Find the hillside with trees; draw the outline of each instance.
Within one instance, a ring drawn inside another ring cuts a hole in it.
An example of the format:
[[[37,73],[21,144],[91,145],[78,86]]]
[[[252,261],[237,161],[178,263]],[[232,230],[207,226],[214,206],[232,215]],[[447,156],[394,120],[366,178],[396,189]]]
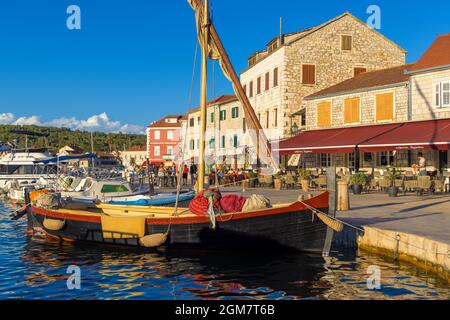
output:
[[[41,137],[29,138],[28,143],[28,147],[47,147],[51,152],[55,153],[61,148],[67,145],[75,145],[80,147],[86,152],[91,152],[91,133],[86,131],[74,131],[64,128],[33,126],[24,126],[0,125],[0,143],[13,143],[20,148],[25,147],[25,137],[10,133],[11,130],[28,130],[41,133],[48,133],[50,137],[46,138]],[[119,151],[130,148],[134,146],[146,146],[146,135],[136,135],[117,133],[109,133],[93,132],[94,148],[96,152],[100,151],[105,152]]]

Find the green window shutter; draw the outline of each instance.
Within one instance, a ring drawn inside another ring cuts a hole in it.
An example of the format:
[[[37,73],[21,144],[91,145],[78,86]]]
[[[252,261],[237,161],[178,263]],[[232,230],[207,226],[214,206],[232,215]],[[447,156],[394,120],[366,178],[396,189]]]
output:
[[[225,136],[222,136],[222,148],[225,148]]]
[[[238,146],[238,135],[234,135],[234,147],[237,148]]]
[[[215,113],[213,113],[215,112],[211,113],[211,123],[214,123],[215,121]]]

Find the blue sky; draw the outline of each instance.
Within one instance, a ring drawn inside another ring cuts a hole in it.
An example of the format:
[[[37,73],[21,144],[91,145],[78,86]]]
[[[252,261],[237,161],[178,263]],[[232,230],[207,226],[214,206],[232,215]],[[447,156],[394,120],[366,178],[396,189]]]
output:
[[[183,113],[198,103],[198,71],[192,105],[188,102],[195,47],[195,27],[193,13],[185,0],[158,1],[142,0],[114,1],[106,0],[17,0],[0,2],[0,123],[35,123],[116,131],[136,131],[167,114]],[[365,11],[369,5],[376,4],[382,8],[382,33],[408,51],[408,63],[417,60],[438,34],[450,32],[449,12],[450,2],[441,0],[434,1],[432,5],[427,1],[325,0],[310,1],[288,0],[269,1],[253,0],[212,0],[214,21],[232,61],[238,71],[245,67],[247,57],[256,50],[263,49],[268,40],[278,34],[280,15],[284,20],[284,32],[290,32],[320,24],[348,10],[365,22],[368,16]],[[81,8],[82,29],[70,31],[66,27],[67,7],[74,4]],[[215,67],[214,88],[210,88],[210,96],[231,92],[231,87]]]

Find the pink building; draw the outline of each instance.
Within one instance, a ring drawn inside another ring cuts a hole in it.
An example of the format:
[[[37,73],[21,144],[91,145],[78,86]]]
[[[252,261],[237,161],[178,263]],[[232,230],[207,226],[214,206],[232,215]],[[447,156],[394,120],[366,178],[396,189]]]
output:
[[[160,164],[171,165],[178,160],[181,126],[182,115],[170,115],[150,125],[147,130],[147,153],[152,164]]]

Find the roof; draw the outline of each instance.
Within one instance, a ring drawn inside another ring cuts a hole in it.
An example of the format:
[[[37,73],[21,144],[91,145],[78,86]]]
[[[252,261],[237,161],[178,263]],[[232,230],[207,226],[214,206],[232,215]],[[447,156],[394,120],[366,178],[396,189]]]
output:
[[[340,15],[317,26],[295,32],[284,34],[283,35],[284,42],[283,45],[289,45],[312,34],[317,31],[318,31],[327,26],[347,16],[353,18],[362,25],[368,28],[374,33],[380,36],[395,46],[404,53],[408,52],[407,51],[391,40],[386,37],[382,34],[376,30],[367,26],[368,25],[353,15],[349,12],[345,12]],[[268,48],[264,49],[266,50],[258,51],[249,56],[251,57],[255,55],[255,54],[263,52],[268,50]],[[273,42],[277,38],[279,38],[279,36],[271,39],[271,40],[267,45]],[[252,67],[248,67],[244,70],[250,69]]]
[[[180,122],[183,117],[182,115],[168,115],[162,119],[153,123],[148,127],[151,128],[174,128],[181,127],[181,123]],[[167,119],[177,119],[177,122],[175,123],[170,123],[165,120],[169,120]]]
[[[223,104],[235,101],[238,101],[238,98],[235,96],[237,95],[222,95],[212,100],[207,103],[207,107],[214,107],[218,105],[223,105]],[[199,107],[198,107],[194,109],[189,111],[189,114],[195,113],[201,110],[200,109]]]
[[[354,77],[315,93],[305,98],[307,100],[311,100],[317,98],[341,94],[355,91],[361,89],[368,89],[403,83],[408,81],[409,75],[404,72],[412,66],[411,64],[407,65],[403,65],[386,69],[362,73]]]
[[[448,68],[450,65],[450,32],[449,34],[439,35],[433,43],[417,62],[409,71],[411,73],[434,68],[439,67],[447,66]]]
[[[127,150],[123,152],[141,152],[145,151],[146,153],[147,149],[145,146],[134,146],[132,147],[131,147]]]

